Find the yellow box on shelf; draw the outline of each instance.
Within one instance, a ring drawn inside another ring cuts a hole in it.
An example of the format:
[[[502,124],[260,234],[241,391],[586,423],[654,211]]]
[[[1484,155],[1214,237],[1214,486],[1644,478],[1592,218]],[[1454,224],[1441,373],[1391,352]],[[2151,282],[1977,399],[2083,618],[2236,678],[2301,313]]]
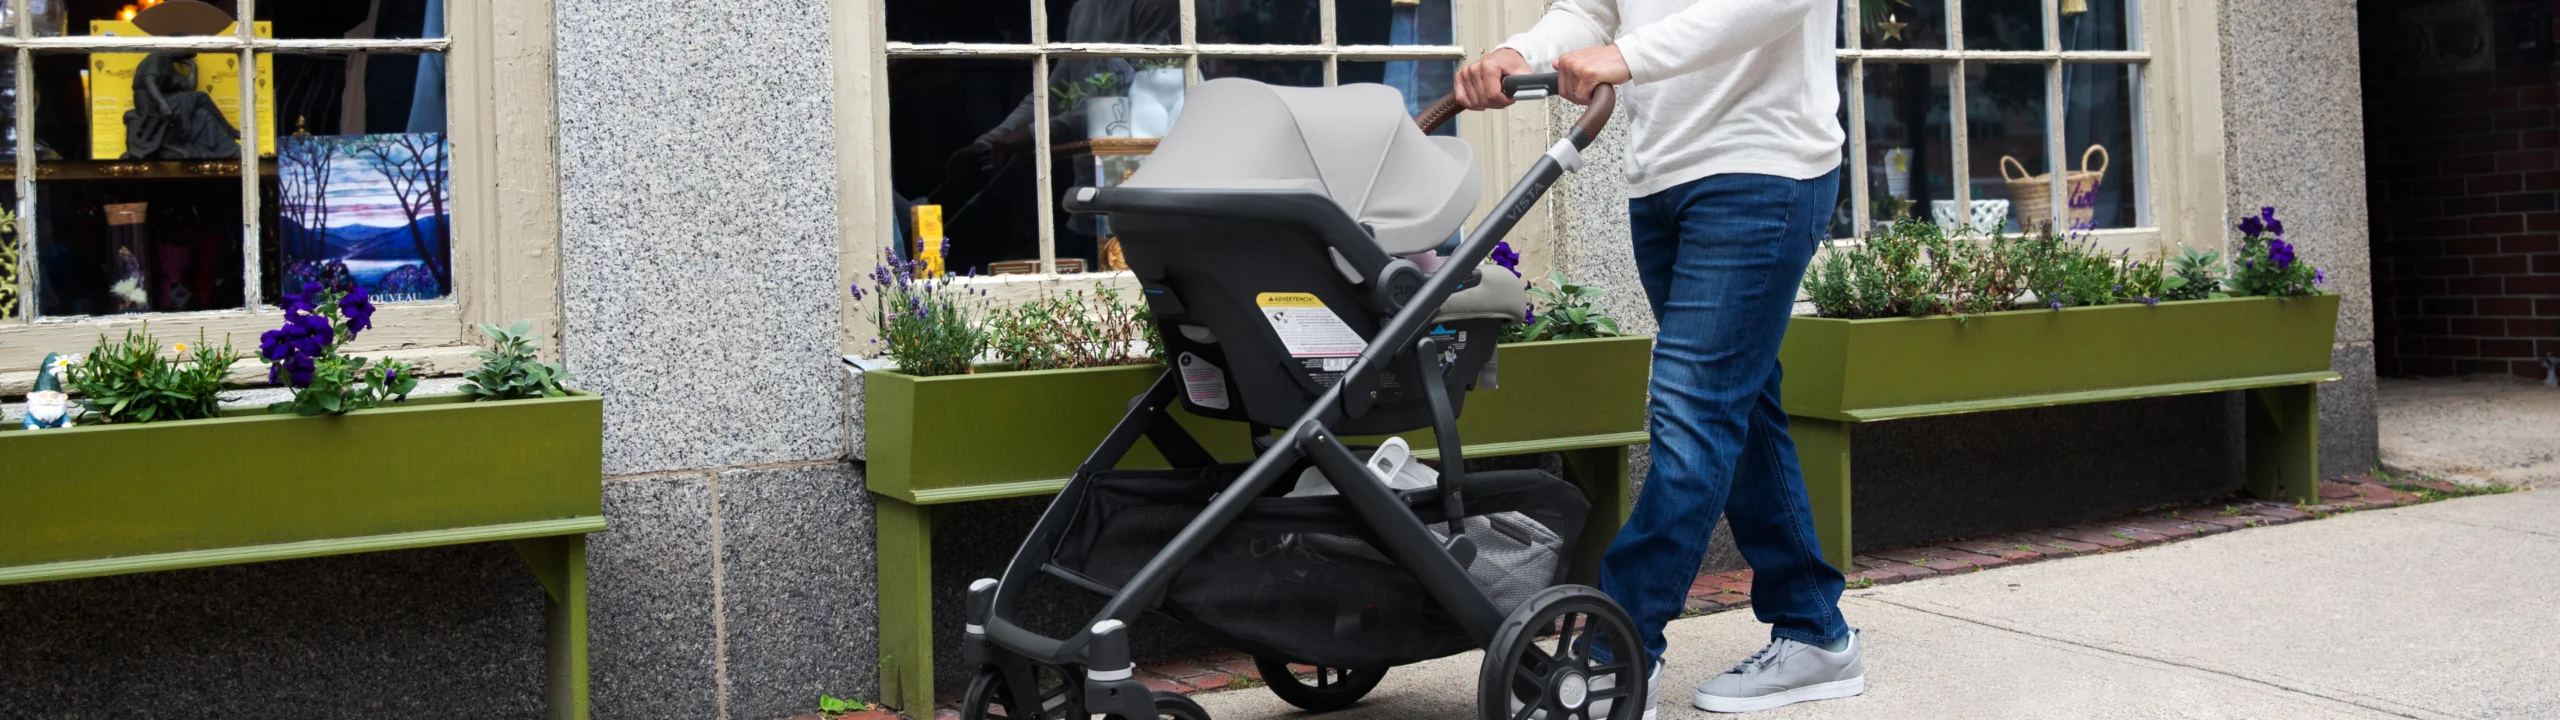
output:
[[[87,81],[91,121],[91,160],[121,159],[126,151],[125,113],[134,109],[133,75],[149,53],[95,53],[90,56]],[[241,125],[241,99],[239,89],[239,56],[231,52],[197,53],[197,89],[207,93],[227,120],[236,128]],[[276,143],[272,57],[262,53],[257,57],[256,87],[259,154],[273,157]],[[130,21],[98,20],[90,23],[91,36],[140,37],[149,35]],[[258,38],[273,38],[271,23],[258,21],[252,28]],[[224,36],[236,33],[236,24],[221,31]]]

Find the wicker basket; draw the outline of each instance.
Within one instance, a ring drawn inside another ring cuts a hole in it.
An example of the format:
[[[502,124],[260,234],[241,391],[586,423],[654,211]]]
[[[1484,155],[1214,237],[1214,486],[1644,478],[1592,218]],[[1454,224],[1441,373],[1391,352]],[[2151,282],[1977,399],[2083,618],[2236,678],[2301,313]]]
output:
[[[2052,211],[2050,199],[2051,175],[2029,175],[2024,165],[2012,156],[2003,156],[2001,163],[2002,175],[2008,187],[2020,229],[2032,230],[2050,223]],[[2110,157],[2103,146],[2092,144],[2081,156],[2081,169],[2065,174],[2069,224],[2059,228],[2065,231],[2090,227],[2094,223],[2095,197],[2110,162]],[[2092,155],[2096,158],[2095,168],[2090,167]]]

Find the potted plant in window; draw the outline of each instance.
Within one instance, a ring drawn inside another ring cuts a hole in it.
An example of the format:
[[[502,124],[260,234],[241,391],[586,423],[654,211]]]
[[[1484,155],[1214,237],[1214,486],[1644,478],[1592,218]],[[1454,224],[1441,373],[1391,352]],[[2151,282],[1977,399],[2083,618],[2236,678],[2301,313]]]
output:
[[[473,403],[467,396],[406,397],[420,382],[415,367],[341,354],[344,343],[369,327],[370,308],[359,288],[326,289],[314,284],[284,299],[286,324],[262,338],[260,354],[269,364],[270,379],[292,390],[292,398],[273,407],[223,408],[236,394],[226,378],[237,353],[202,337],[168,355],[146,329],[114,342],[101,336],[98,347],[69,366],[66,387],[84,411],[67,428],[0,430],[0,584],[475,541],[552,537],[600,530],[601,404],[597,396],[534,383],[507,383],[532,399]],[[498,356],[532,348],[501,346]]]

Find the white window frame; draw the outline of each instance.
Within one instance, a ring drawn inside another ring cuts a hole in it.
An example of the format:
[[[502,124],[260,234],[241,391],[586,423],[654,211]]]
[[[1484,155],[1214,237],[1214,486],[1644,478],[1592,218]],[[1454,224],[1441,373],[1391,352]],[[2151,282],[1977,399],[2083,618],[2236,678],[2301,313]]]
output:
[[[2063,71],[2065,63],[2131,66],[2142,105],[2134,115],[2133,158],[2124,159],[2137,179],[2135,202],[2139,226],[2088,231],[2088,238],[2104,248],[2145,253],[2187,246],[2222,248],[2223,162],[2217,0],[2140,0],[2127,31],[2133,50],[2062,51],[2058,0],[2042,0],[2045,49],[2028,51],[1965,50],[1963,0],[1914,0],[1946,3],[1947,49],[1866,49],[1858,1],[1841,2],[1840,18],[1845,45],[1834,54],[1850,75],[1845,97],[1851,152],[1843,161],[1849,171],[1855,226],[1860,238],[1872,231],[1864,81],[1868,62],[1919,63],[1949,66],[1952,176],[1957,207],[1970,207],[1971,175],[1964,83],[1966,64],[1987,61],[2039,65],[2045,68],[2047,118],[2051,218],[2067,217],[2064,167],[2067,161]]]
[[[372,329],[346,349],[368,355],[406,359],[433,374],[454,374],[474,364],[468,354],[478,340],[474,323],[530,319],[547,335],[558,328],[558,201],[553,99],[553,0],[447,0],[445,38],[364,40],[257,38],[247,21],[233,35],[182,37],[33,37],[28,0],[6,0],[15,22],[0,30],[0,58],[16,63],[18,98],[32,93],[32,57],[39,53],[134,52],[177,50],[238,53],[251,73],[258,52],[442,52],[447,59],[447,133],[450,145],[453,293],[440,301],[381,303]],[[145,324],[163,343],[195,339],[199,331],[216,340],[225,337],[251,357],[232,369],[234,381],[264,383],[264,366],[254,359],[259,335],[282,322],[272,298],[262,297],[259,225],[258,132],[242,133],[244,308],[196,312],[46,317],[37,315],[35,184],[38,177],[32,112],[16,112],[19,145],[14,175],[18,195],[19,313],[0,320],[0,395],[23,394],[32,384],[35,367],[48,352],[85,353],[104,335],[114,339]],[[258,127],[253,83],[242,82],[240,128]],[[258,0],[237,0],[238,16],[254,19]]]
[[[1054,197],[1048,190],[1055,169],[1049,148],[1049,59],[1067,57],[1184,58],[1187,86],[1200,83],[1202,59],[1324,60],[1326,85],[1336,84],[1342,61],[1467,61],[1534,21],[1543,4],[1486,0],[1452,0],[1455,46],[1343,45],[1336,43],[1336,0],[1319,0],[1320,41],[1313,45],[1202,44],[1198,40],[1196,2],[1180,0],[1180,44],[1049,43],[1046,2],[1029,0],[1032,42],[1023,44],[923,44],[888,41],[883,0],[830,0],[834,42],[838,151],[840,276],[847,285],[867,275],[896,238],[890,224],[890,152],[894,152],[887,122],[887,61],[893,58],[1030,58],[1032,75],[1039,244],[1043,273],[975,278],[966,282],[989,291],[990,306],[1005,306],[1055,291],[1115,284],[1133,292],[1136,284],[1127,271],[1056,274]],[[1544,112],[1472,113],[1460,121],[1459,134],[1474,146],[1488,178],[1515,178],[1546,148]],[[869,355],[873,336],[869,303],[842,302],[843,353]],[[1523,225],[1511,238],[1531,268],[1545,267],[1547,227]],[[1487,212],[1510,182],[1489,182],[1477,214]]]

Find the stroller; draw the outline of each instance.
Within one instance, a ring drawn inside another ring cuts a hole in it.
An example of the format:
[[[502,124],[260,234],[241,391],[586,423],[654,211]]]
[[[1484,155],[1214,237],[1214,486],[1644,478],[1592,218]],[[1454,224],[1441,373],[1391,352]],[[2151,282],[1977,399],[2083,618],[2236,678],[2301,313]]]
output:
[[[1075,188],[1065,209],[1106,216],[1151,309],[1170,365],[1074,474],[998,579],[978,579],[968,590],[962,659],[978,670],[962,699],[963,718],[1207,718],[1188,697],[1149,690],[1134,677],[1128,626],[1142,611],[1168,617],[1255,657],[1263,679],[1286,701],[1315,712],[1349,707],[1377,685],[1387,668],[1483,648],[1478,703],[1482,718],[1632,720],[1641,714],[1642,652],[1593,653],[1637,636],[1628,615],[1598,590],[1564,583],[1567,561],[1591,506],[1579,489],[1542,470],[1466,471],[1456,427],[1465,396],[1491,361],[1502,324],[1522,321],[1527,299],[1514,277],[1484,278],[1478,266],[1555,179],[1574,169],[1614,107],[1613,89],[1601,86],[1578,123],[1446,258],[1433,257],[1473,209],[1483,188],[1467,143],[1427,133],[1461,109],[1450,97],[1409,119],[1400,93],[1379,84],[1301,90],[1226,78],[1192,87],[1185,112],[1143,168],[1118,188]],[[1026,593],[1037,582],[1061,582],[1108,598],[1098,615],[1064,638],[1020,626]],[[1192,414],[1246,422],[1257,454],[1249,464],[1219,464],[1168,415],[1178,405]],[[1346,446],[1343,437],[1411,432],[1430,427],[1442,453],[1436,478],[1410,461],[1399,439],[1379,448]],[[1115,466],[1143,437],[1173,469],[1123,471]],[[1508,77],[1505,92],[1524,100],[1553,94],[1554,74]]]

